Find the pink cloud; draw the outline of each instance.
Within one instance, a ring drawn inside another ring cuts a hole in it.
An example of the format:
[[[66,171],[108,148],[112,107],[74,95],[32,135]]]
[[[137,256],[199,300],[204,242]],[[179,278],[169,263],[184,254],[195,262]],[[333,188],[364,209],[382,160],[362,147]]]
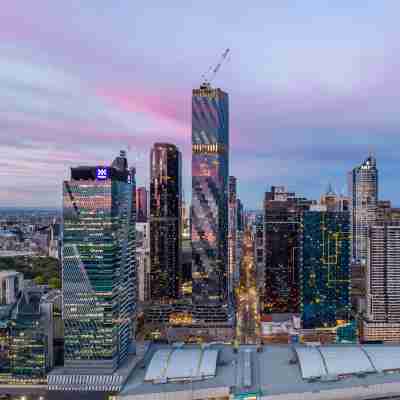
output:
[[[172,121],[177,124],[178,131],[177,135],[187,135],[190,127],[190,94],[184,93],[172,92],[165,90],[158,94],[141,88],[128,91],[110,89],[106,88],[96,90],[98,96],[105,99],[123,111],[130,112],[148,113],[161,123],[166,120]]]

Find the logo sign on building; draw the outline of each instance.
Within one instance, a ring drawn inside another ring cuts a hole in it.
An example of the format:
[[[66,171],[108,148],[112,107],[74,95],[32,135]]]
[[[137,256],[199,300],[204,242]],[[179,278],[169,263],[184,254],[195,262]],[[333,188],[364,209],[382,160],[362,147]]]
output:
[[[108,177],[108,169],[106,168],[96,168],[96,179],[99,180],[106,180]]]

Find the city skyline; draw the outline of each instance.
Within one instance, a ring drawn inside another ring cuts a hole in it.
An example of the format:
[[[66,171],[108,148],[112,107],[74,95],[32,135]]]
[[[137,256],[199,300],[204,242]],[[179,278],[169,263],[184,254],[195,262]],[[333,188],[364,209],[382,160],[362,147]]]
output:
[[[358,6],[340,2],[330,7],[314,3],[308,6],[255,4],[251,9],[238,5],[230,5],[227,13],[226,2],[178,7],[178,1],[154,8],[142,5],[107,6],[104,2],[70,3],[56,6],[47,1],[30,8],[20,0],[7,4],[0,17],[1,57],[4,67],[0,73],[3,124],[0,135],[0,153],[2,157],[2,189],[0,193],[0,206],[26,206],[61,207],[59,182],[72,165],[103,164],[122,148],[128,149],[129,164],[136,166],[138,186],[148,185],[148,155],[154,142],[163,141],[175,144],[183,151],[183,171],[190,171],[190,96],[192,88],[200,85],[202,73],[217,62],[223,50],[229,46],[232,54],[212,84],[230,93],[231,158],[230,173],[238,178],[238,194],[247,208],[261,208],[263,194],[269,186],[282,184],[308,198],[318,198],[330,181],[338,192],[345,190],[347,173],[372,150],[378,160],[381,172],[380,199],[390,198],[396,206],[400,201],[395,182],[396,145],[400,144],[400,136],[396,134],[398,83],[395,73],[398,62],[396,55],[398,3],[385,4],[385,8],[368,1]],[[183,176],[186,199],[190,199],[190,173]]]

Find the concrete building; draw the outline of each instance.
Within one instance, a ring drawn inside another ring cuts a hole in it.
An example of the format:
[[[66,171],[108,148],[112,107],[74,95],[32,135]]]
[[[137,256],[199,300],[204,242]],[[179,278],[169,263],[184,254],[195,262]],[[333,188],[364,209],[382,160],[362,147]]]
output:
[[[367,281],[366,289],[367,297],[367,312],[366,319],[363,324],[362,338],[368,341],[373,340],[393,342],[400,342],[400,224],[383,224],[373,226],[369,229],[368,244]]]
[[[0,271],[0,305],[9,305],[14,303],[18,300],[19,295],[23,288],[23,274],[15,271]]]

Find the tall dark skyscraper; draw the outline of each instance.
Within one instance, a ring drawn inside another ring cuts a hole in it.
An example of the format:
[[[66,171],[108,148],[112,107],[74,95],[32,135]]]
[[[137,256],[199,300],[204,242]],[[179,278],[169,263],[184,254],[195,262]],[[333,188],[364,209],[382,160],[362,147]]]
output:
[[[228,297],[228,200],[229,152],[229,105],[228,94],[219,89],[212,88],[209,83],[203,83],[199,89],[193,89],[192,104],[192,221],[193,275],[193,297],[195,301],[225,302]]]
[[[135,245],[135,181],[134,170],[129,170],[124,152],[116,158],[111,166],[84,166],[71,169],[71,179],[63,184],[63,255],[62,259],[63,279],[63,315],[65,335],[65,366],[75,371],[83,370],[103,374],[113,373],[127,357],[134,340],[137,287],[136,276]]]
[[[309,329],[313,328],[336,327],[339,321],[348,322],[350,317],[350,229],[349,212],[306,211],[302,217],[299,239],[299,257],[301,304],[301,309],[303,328]]]
[[[234,285],[234,275],[237,267],[236,262],[237,258],[236,255],[237,251],[236,247],[237,225],[238,220],[237,213],[237,179],[233,176],[229,176],[229,199],[228,203],[229,211],[229,221],[228,248],[229,270],[229,290],[232,292]]]
[[[140,187],[136,189],[136,202],[137,216],[136,218],[138,223],[146,223],[148,218],[148,192],[146,188],[144,187]]]
[[[308,210],[311,202],[303,198],[296,197],[294,193],[287,192],[284,187],[277,187],[273,186],[270,192],[265,192],[264,211],[264,253],[265,267],[264,278],[265,280],[261,286],[261,295],[263,303],[263,311],[267,313],[277,313],[298,312],[300,303],[298,264],[298,237],[300,222],[300,218],[303,211]]]
[[[368,228],[376,222],[378,203],[378,171],[376,167],[376,159],[370,155],[363,163],[352,170],[349,175],[349,188],[350,200],[352,235],[352,259],[365,265],[367,258]]]
[[[151,268],[150,277],[150,296],[153,301],[167,302],[180,297],[180,286],[182,279],[181,240],[181,226],[182,186],[181,182],[182,168],[181,154],[175,145],[166,143],[155,143],[151,151],[150,192],[150,264]]]

